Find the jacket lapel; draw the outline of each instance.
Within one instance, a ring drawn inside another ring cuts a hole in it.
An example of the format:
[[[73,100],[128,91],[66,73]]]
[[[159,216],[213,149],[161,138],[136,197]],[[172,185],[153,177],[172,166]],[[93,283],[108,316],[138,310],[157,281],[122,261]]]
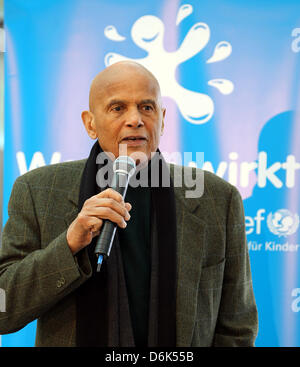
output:
[[[203,252],[205,241],[206,224],[195,215],[194,213],[199,205],[198,201],[184,198],[184,188],[175,188],[176,211],[177,221],[177,272],[178,270],[177,287],[176,320],[177,328],[177,340],[176,345],[181,347],[190,346],[192,341],[194,326],[196,321],[198,290],[202,264]]]

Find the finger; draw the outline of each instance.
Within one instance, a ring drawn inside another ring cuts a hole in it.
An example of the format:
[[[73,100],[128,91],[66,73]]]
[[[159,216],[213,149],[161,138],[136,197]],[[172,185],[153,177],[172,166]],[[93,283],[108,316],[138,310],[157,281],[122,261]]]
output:
[[[116,191],[111,188],[109,188],[105,190],[96,195],[96,197],[101,198],[111,198],[115,200],[120,203],[123,203],[124,205],[124,201],[122,195]]]
[[[99,231],[103,224],[103,220],[100,218],[96,216],[91,216],[87,215],[82,212],[80,212],[77,217],[77,220],[80,225],[86,230],[93,231]]]
[[[98,217],[96,218],[106,219],[111,221],[115,223],[122,228],[126,227],[125,217],[117,212],[111,208],[109,207],[103,206],[101,207],[95,207],[89,210],[91,211],[87,212],[88,216]],[[130,217],[128,213],[128,217],[126,217],[128,221]]]
[[[124,203],[124,205],[121,204],[114,199],[104,197],[106,198],[94,198],[93,201],[90,201],[88,206],[84,208],[84,209],[88,215],[96,215],[97,211],[97,209],[95,208],[108,207],[115,211],[119,214],[124,217],[124,219],[128,220],[130,219],[130,215]]]
[[[100,234],[100,230],[92,232],[92,238],[93,238],[99,235]]]

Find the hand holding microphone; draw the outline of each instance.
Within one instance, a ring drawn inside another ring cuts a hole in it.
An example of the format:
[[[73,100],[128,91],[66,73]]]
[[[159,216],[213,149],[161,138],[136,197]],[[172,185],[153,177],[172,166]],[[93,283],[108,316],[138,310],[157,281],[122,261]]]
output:
[[[131,205],[123,201],[126,194],[129,179],[135,173],[135,163],[133,159],[129,157],[120,156],[115,160],[113,168],[114,174],[111,187],[92,197],[85,201],[81,211],[69,227],[67,233],[67,242],[73,254],[75,254],[83,248],[90,244],[93,238],[101,233],[105,229],[106,238],[108,228],[113,223],[116,229],[117,224],[121,228],[126,228],[126,223],[130,218],[129,212],[131,209]],[[109,257],[110,248],[101,248],[101,251],[109,251],[103,255]],[[103,236],[99,236],[98,243],[98,247],[103,240]],[[110,246],[110,241],[106,241],[106,246]],[[114,236],[115,229],[114,230],[110,234]]]

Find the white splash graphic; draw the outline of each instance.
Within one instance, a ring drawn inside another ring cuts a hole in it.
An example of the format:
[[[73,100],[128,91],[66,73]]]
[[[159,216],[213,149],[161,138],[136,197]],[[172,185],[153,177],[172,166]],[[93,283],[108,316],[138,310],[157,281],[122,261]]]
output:
[[[115,41],[124,41],[126,38],[120,35],[117,30],[113,25],[108,25],[104,30],[104,35],[109,39]]]
[[[223,79],[213,79],[208,82],[208,85],[212,86],[218,89],[221,93],[225,95],[230,94],[233,92],[234,87],[233,83],[229,80]]]
[[[162,96],[169,97],[175,101],[183,117],[192,124],[202,124],[208,122],[211,118],[214,112],[214,104],[212,98],[206,94],[186,89],[177,82],[175,75],[176,70],[180,64],[198,54],[207,44],[210,38],[210,30],[207,24],[199,22],[191,27],[178,49],[173,52],[166,51],[163,44],[165,28],[164,24],[159,17],[150,15],[146,15],[137,19],[131,29],[131,36],[134,43],[141,48],[147,51],[147,57],[136,59],[131,58],[112,52],[105,55],[104,60],[106,67],[122,60],[130,60],[135,61],[143,65],[153,73],[160,83]],[[207,62],[211,63],[222,60],[230,55],[231,51],[231,45],[225,41],[221,41],[216,46],[213,55]],[[218,89],[223,94],[230,94],[235,87],[231,81],[224,79],[212,79],[207,84]],[[179,23],[193,11],[192,5],[184,4],[178,11],[176,24]],[[117,33],[115,27],[109,26],[114,28],[113,34]]]
[[[212,57],[208,60],[205,62],[210,63],[217,62],[225,59],[231,54],[232,50],[231,44],[229,42],[225,41],[220,41],[216,46],[213,53]]]
[[[176,25],[179,25],[183,19],[184,19],[188,16],[193,12],[193,8],[192,5],[188,4],[185,4],[181,6],[177,14],[176,23]]]

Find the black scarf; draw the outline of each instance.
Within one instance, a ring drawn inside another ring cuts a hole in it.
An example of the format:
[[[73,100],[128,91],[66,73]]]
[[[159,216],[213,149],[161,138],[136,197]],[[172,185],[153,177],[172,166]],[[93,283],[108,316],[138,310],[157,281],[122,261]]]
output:
[[[87,248],[91,265],[94,273],[76,292],[77,317],[76,334],[76,346],[109,346],[113,347],[134,346],[134,342],[129,311],[127,294],[122,261],[119,245],[118,236],[116,235],[109,258],[102,265],[100,273],[96,273],[96,257],[94,253],[96,237]],[[155,234],[156,240],[152,241],[152,259],[149,324],[148,346],[169,347],[176,347],[176,287],[177,283],[176,264],[176,217],[174,192],[172,179],[170,187],[163,187],[162,173],[169,175],[168,167],[162,157],[159,161],[159,187],[151,187],[151,232]],[[97,141],[93,146],[83,172],[80,186],[79,203],[79,213],[85,201],[92,196],[105,189],[107,187],[98,187],[96,181],[96,174],[100,167],[96,163],[97,155],[102,151]],[[80,257],[80,251],[76,256]]]

